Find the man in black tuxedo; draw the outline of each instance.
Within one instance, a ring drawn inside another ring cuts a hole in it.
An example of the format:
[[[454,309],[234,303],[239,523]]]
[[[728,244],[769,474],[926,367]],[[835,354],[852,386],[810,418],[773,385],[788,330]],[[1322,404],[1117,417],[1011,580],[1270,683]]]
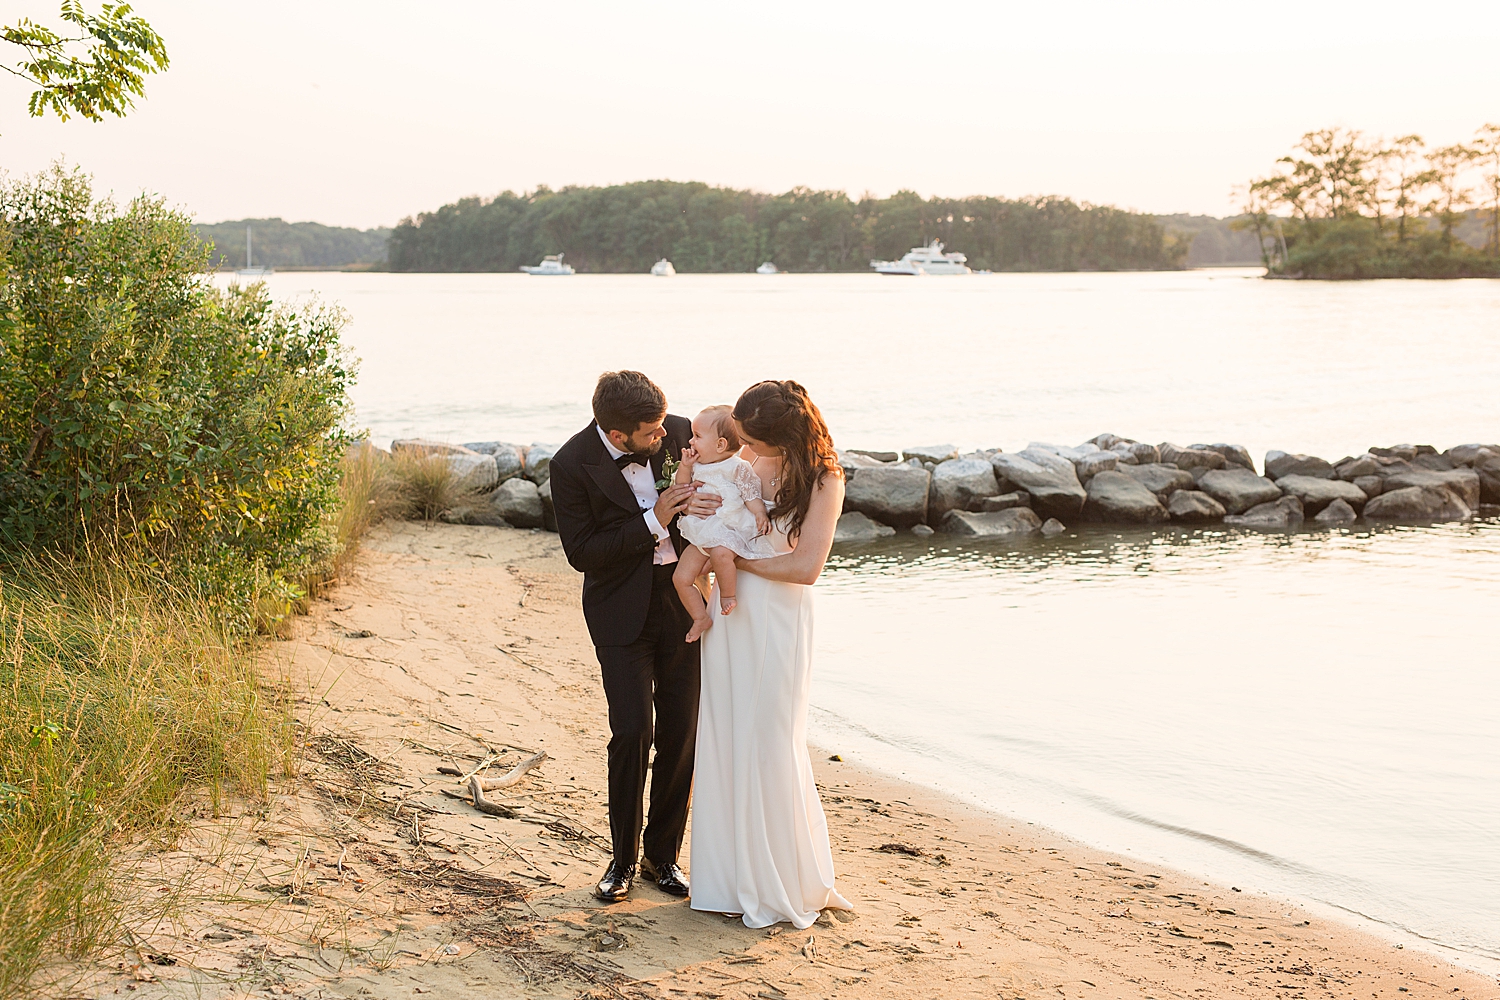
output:
[[[679,456],[693,435],[689,420],[668,414],[664,393],[641,372],[621,371],[601,374],[593,399],[594,421],[564,444],[551,459],[550,474],[554,512],[561,541],[570,564],[583,573],[583,610],[601,668],[609,715],[608,798],[614,858],[594,894],[609,903],[626,899],[634,882],[639,851],[644,838],[643,873],[667,893],[686,897],[690,887],[677,861],[686,824],[692,781],[700,686],[699,645],[684,642],[693,621],[676,595],[671,576],[684,543],[674,522],[679,513],[708,514],[721,502],[714,496],[694,497],[694,484],[657,489],[666,456]],[[650,813],[642,839],[642,805],[653,742]]]

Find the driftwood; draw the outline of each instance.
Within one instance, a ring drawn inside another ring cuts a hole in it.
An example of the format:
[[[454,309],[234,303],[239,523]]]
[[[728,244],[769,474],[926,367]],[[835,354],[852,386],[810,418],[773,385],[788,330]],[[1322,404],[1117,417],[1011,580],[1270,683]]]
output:
[[[469,776],[467,785],[468,797],[474,807],[482,813],[508,818],[516,818],[518,814],[513,809],[487,799],[483,793],[509,787],[521,781],[528,772],[545,762],[549,755],[544,751],[539,751],[532,756],[518,763],[503,776],[493,779],[484,779],[475,774]],[[444,794],[456,798],[465,798],[460,794],[444,790]]]

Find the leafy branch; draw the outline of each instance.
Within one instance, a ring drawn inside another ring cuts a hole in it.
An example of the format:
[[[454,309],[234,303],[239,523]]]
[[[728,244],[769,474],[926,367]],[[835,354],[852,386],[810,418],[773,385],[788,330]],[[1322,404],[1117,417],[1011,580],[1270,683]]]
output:
[[[60,18],[74,27],[75,33],[61,34],[26,17],[0,30],[0,39],[21,49],[21,57],[15,64],[0,63],[1,69],[38,87],[27,102],[32,117],[42,117],[50,108],[65,122],[75,114],[92,121],[102,121],[106,113],[122,117],[144,93],[145,77],[165,70],[170,65],[164,41],[128,4],[103,4],[97,16],[87,12],[78,0],[63,0]]]

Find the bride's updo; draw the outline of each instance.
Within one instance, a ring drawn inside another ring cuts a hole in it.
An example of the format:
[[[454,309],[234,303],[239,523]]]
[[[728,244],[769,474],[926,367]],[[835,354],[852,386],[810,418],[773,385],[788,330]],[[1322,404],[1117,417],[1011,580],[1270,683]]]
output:
[[[744,392],[735,405],[732,414],[748,436],[782,451],[782,466],[775,503],[778,519],[783,521],[788,537],[796,539],[807,516],[814,488],[828,475],[843,476],[832,439],[823,417],[803,386],[793,380],[769,380],[755,384]]]

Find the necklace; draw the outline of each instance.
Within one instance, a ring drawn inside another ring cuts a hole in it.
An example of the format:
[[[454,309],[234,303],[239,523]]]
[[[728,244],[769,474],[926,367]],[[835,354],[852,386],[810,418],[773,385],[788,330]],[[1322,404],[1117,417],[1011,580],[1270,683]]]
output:
[[[774,490],[780,480],[779,472],[780,472],[779,464],[778,463],[777,475],[772,476],[768,481],[769,487]],[[752,465],[753,466],[763,459],[765,456],[758,456],[756,460]]]

